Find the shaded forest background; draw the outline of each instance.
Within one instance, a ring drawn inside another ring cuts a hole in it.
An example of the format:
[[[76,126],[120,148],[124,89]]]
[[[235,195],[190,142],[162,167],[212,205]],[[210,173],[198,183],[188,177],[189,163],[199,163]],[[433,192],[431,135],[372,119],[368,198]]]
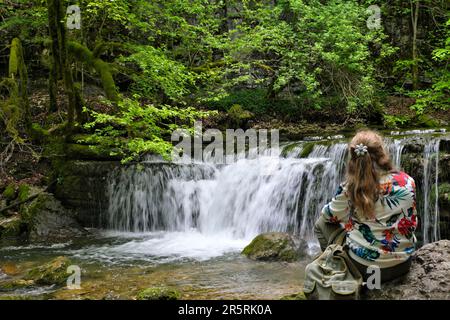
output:
[[[433,0],[384,1],[298,0],[263,1],[175,0],[22,1],[2,0],[0,4],[0,126],[1,130],[0,169],[4,184],[12,180],[41,179],[38,168],[46,158],[53,159],[77,153],[120,159],[124,162],[136,160],[144,153],[158,153],[169,159],[172,146],[168,138],[173,130],[180,127],[190,128],[196,119],[203,119],[206,126],[222,128],[279,128],[289,138],[300,138],[304,135],[353,129],[365,125],[381,128],[426,127],[449,126],[449,85],[450,21],[447,1]],[[73,19],[73,12],[66,13],[69,5],[80,6],[81,29],[67,29],[67,19]],[[378,28],[376,17],[368,7],[379,5],[381,22]],[[67,150],[67,142],[78,142],[79,150]]]

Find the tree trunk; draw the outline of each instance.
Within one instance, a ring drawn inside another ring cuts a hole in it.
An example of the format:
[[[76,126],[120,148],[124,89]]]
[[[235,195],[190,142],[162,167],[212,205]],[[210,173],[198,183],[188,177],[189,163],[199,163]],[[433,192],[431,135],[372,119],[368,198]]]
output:
[[[66,94],[68,99],[67,114],[68,127],[69,132],[73,126],[75,118],[75,111],[80,118],[82,106],[80,96],[76,94],[76,89],[73,82],[72,72],[68,60],[67,43],[65,21],[65,1],[55,0],[47,0],[48,8],[48,15],[50,35],[52,39],[52,50],[53,64],[50,78],[56,75],[57,79],[62,77]],[[56,82],[52,79],[49,87],[50,91],[50,96],[55,96],[56,92]]]
[[[419,0],[411,0],[410,3],[411,7],[411,11],[412,33],[412,58],[413,62],[412,69],[412,84],[413,90],[417,90],[419,86],[419,69],[418,64],[417,43],[418,21],[420,2]]]

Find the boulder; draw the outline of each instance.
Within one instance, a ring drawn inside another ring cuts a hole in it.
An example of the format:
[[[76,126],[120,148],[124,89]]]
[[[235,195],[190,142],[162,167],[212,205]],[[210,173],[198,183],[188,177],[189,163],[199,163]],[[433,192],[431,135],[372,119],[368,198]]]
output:
[[[386,300],[409,300],[440,299],[450,300],[450,240],[441,240],[436,242],[425,245],[414,253],[412,259],[412,265],[409,273],[403,277],[382,285],[380,290],[367,290],[365,299]]]
[[[290,234],[278,232],[270,232],[261,234],[254,238],[250,244],[243,249],[242,254],[253,260],[270,261],[282,261],[291,262],[297,260],[300,256],[301,251]]]
[[[181,297],[179,291],[173,288],[167,287],[152,287],[143,290],[139,292],[137,296],[137,300],[177,300]]]
[[[48,263],[32,269],[26,274],[25,280],[32,280],[35,284],[42,285],[64,285],[66,282],[69,275],[67,272],[67,269],[71,264],[67,257],[60,256],[49,262]]]
[[[24,228],[23,225],[20,215],[13,215],[15,216],[8,217],[4,217],[0,216],[0,239],[12,238],[20,236],[22,233]]]
[[[51,193],[41,193],[40,195],[28,204],[24,205],[21,209],[22,218],[28,227],[28,237],[31,242],[64,242],[80,236],[86,235],[87,231],[79,225],[79,223],[75,220],[72,212],[64,207],[62,205]]]
[[[17,280],[13,280],[5,282],[0,283],[0,292],[3,291],[10,291],[20,289],[29,288],[34,286],[35,284],[33,280],[29,280],[19,279]]]

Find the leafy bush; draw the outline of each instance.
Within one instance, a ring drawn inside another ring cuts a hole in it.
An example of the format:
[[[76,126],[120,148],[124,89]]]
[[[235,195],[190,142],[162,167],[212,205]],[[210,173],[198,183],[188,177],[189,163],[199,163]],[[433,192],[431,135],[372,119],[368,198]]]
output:
[[[416,113],[420,115],[429,109],[433,109],[450,110],[450,72],[448,68],[448,62],[450,58],[450,19],[446,22],[447,33],[447,37],[443,48],[434,49],[432,56],[434,60],[442,65],[442,66],[435,71],[434,82],[431,88],[422,90],[414,91],[409,95],[417,99],[415,104],[410,107],[417,112]]]
[[[138,46],[134,49],[137,51],[130,56],[122,58],[122,62],[131,62],[135,64],[139,67],[140,71],[131,75],[135,83],[131,86],[135,92],[146,97],[152,97],[160,95],[161,93],[173,101],[179,101],[184,96],[190,93],[190,87],[194,84],[195,76],[180,62],[170,59],[163,50],[155,48],[151,46]]]
[[[385,114],[384,116],[383,114],[384,120],[384,126],[388,128],[398,128],[403,126],[407,124],[411,120],[410,117],[406,116],[401,116],[391,115]]]
[[[191,107],[185,108],[180,108],[164,105],[157,107],[153,105],[141,105],[137,100],[127,98],[119,103],[119,111],[112,115],[93,111],[88,111],[94,120],[85,124],[84,128],[95,131],[88,137],[82,141],[93,144],[92,148],[98,148],[103,151],[108,150],[111,156],[121,156],[123,163],[138,159],[140,155],[148,153],[161,155],[165,160],[170,160],[173,147],[168,138],[174,130],[182,128],[192,131],[193,125],[196,120],[212,115],[214,112],[199,111]]]

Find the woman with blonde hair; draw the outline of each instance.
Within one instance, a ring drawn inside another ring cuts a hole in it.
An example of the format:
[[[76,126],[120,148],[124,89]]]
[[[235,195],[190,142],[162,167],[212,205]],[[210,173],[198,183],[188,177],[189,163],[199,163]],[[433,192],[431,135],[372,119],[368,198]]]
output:
[[[366,271],[369,266],[378,266],[381,271],[381,282],[385,282],[398,277],[408,272],[411,264],[411,255],[414,251],[416,239],[414,234],[417,224],[415,186],[413,178],[401,171],[397,171],[393,166],[384,145],[382,137],[373,130],[364,130],[357,133],[350,142],[348,147],[349,157],[347,165],[346,180],[339,187],[331,202],[324,206],[320,216],[315,225],[315,232],[322,250],[339,238],[339,234],[345,233],[344,243],[348,249],[348,253],[354,264],[358,268],[364,279],[371,275]]]

